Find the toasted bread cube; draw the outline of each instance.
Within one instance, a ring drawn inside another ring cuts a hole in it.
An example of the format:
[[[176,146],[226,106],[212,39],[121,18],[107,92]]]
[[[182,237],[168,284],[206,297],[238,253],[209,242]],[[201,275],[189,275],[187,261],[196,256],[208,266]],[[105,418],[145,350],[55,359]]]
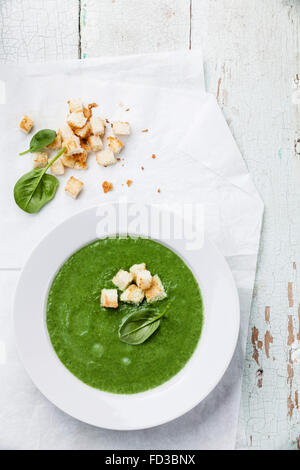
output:
[[[117,161],[115,158],[114,154],[111,150],[107,149],[101,151],[96,154],[96,160],[98,164],[104,166],[104,167],[112,165],[116,163]]]
[[[72,129],[66,124],[60,128],[59,130],[60,136],[61,134],[62,141],[64,141],[74,136]]]
[[[87,156],[87,152],[83,149],[82,152],[78,154],[70,155],[63,154],[62,159],[64,166],[78,170],[87,169],[87,163],[86,165]]]
[[[64,174],[65,172],[65,168],[63,162],[61,158],[60,158],[54,162],[51,166],[50,168],[51,172],[52,173],[57,176],[60,176]]]
[[[133,274],[121,269],[114,277],[112,280],[112,281],[120,290],[124,291],[129,285],[133,280]]]
[[[118,308],[118,294],[117,289],[102,289],[101,292],[101,305],[102,307],[111,308]]]
[[[66,185],[65,190],[68,194],[69,193],[75,200],[83,188],[84,183],[73,177],[70,177]]]
[[[144,298],[144,292],[138,287],[134,284],[132,284],[121,294],[120,299],[123,302],[135,304],[137,305],[141,303]]]
[[[74,156],[71,155],[69,156],[65,154],[64,153],[62,157],[61,157],[63,164],[65,167],[74,169],[76,160],[75,160]]]
[[[28,134],[31,130],[34,124],[33,118],[32,120],[28,115],[24,115],[24,116],[21,121],[19,125],[19,128],[23,131]]]
[[[97,116],[92,116],[90,120],[92,132],[94,135],[98,135],[103,136],[105,132],[105,122],[101,117]]]
[[[90,122],[88,122],[81,128],[74,129],[74,134],[81,138],[82,139],[87,139],[88,137],[91,133],[91,127]]]
[[[93,152],[97,152],[104,149],[103,143],[99,135],[92,135],[88,137],[88,143],[90,147]]]
[[[152,276],[150,271],[145,269],[146,270],[139,270],[137,274],[136,275],[136,283],[138,287],[145,291],[146,290],[150,288],[152,283]]]
[[[88,167],[87,162],[86,164],[87,154],[85,151],[80,154],[75,155],[75,162],[74,169],[77,170],[86,170]]]
[[[87,120],[82,111],[80,112],[74,112],[70,113],[67,119],[68,125],[73,129],[83,128],[85,125],[87,121]]]
[[[82,99],[76,98],[68,101],[69,108],[69,112],[71,113],[76,112],[82,112],[83,110],[83,104],[81,100]]]
[[[43,168],[47,165],[48,161],[48,154],[45,152],[35,152],[33,155],[33,167],[36,168]]]
[[[114,135],[130,135],[130,126],[129,122],[126,122],[116,121],[114,122],[112,127]]]
[[[53,142],[46,147],[47,149],[52,150],[60,150],[62,147],[62,140],[61,135],[59,130],[57,134],[57,135]]]
[[[149,289],[145,291],[146,298],[148,303],[154,303],[154,302],[162,300],[167,297],[167,295],[165,291],[162,283],[158,275],[154,275],[152,279],[152,283],[150,288]]]
[[[86,141],[81,139],[80,144],[82,148],[87,154],[87,156],[89,152],[90,154],[91,149],[89,145]]]
[[[108,145],[108,146],[114,153],[115,154],[119,154],[123,147],[124,147],[124,143],[117,138],[115,137],[109,137],[111,136],[107,137]]]
[[[136,276],[139,271],[141,270],[145,270],[146,268],[146,264],[144,263],[139,263],[141,264],[136,264],[130,267],[129,271],[133,274],[133,279],[136,280]]]
[[[64,148],[65,146],[66,148],[66,150],[64,154],[68,156],[82,153],[83,150],[80,144],[80,140],[79,137],[78,137],[73,134],[71,137],[64,140],[62,144]]]

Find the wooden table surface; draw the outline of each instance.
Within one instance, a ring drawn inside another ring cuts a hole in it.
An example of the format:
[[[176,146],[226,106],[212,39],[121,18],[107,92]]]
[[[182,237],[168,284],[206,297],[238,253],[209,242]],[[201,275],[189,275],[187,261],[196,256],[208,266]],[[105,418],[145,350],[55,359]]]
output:
[[[300,198],[300,116],[300,60],[299,52],[300,2],[295,0],[34,0],[0,0],[0,62],[2,67],[7,63],[37,62],[52,60],[199,48],[203,50],[207,90],[216,96],[265,204],[265,214],[251,314],[244,374],[240,426],[244,433],[237,443],[238,448],[269,449],[300,449],[300,356],[298,348],[300,344]]]

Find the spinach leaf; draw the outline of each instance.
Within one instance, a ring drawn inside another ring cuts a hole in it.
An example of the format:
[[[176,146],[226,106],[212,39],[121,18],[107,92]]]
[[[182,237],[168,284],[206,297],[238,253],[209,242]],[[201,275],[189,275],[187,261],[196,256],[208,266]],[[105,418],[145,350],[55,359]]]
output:
[[[29,152],[33,153],[39,151],[44,148],[48,145],[52,143],[55,139],[57,135],[55,131],[53,130],[48,129],[45,129],[38,131],[32,138],[30,142],[30,148],[27,150],[19,154],[19,155],[23,155]]]
[[[51,165],[63,154],[66,148],[63,148],[47,165],[45,168],[36,168],[22,176],[15,185],[14,190],[14,197],[15,201],[20,208],[26,212],[31,213],[36,213],[47,203],[54,197],[59,183],[57,178],[52,175],[46,174],[46,172]]]
[[[169,305],[165,309],[162,313],[153,312],[152,310],[140,310],[126,317],[124,321],[121,324],[119,331],[119,339],[123,342],[132,345],[138,345],[143,343],[159,328],[162,316],[168,311]]]

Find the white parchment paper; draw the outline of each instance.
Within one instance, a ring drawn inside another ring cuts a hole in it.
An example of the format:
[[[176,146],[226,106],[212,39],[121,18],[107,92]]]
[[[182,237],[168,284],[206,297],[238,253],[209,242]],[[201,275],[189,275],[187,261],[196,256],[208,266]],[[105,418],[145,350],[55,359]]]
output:
[[[0,369],[4,385],[0,389],[0,444],[1,448],[130,449],[174,449],[178,448],[221,449],[234,448],[237,428],[243,362],[263,209],[263,205],[223,116],[214,97],[205,92],[201,56],[200,52],[176,53],[100,59],[17,67],[8,67],[0,72],[0,78],[5,84],[5,94],[0,105],[0,122],[2,131],[0,168],[1,180],[0,190],[2,222],[0,230],[0,268],[18,269],[23,266],[31,250],[46,233],[64,219],[89,206],[122,199],[157,204],[180,202],[202,203],[205,209],[205,225],[207,233],[226,257],[233,272],[239,291],[241,306],[241,328],[239,341],[232,363],[218,386],[206,400],[189,413],[175,421],[151,430],[121,433],[92,428],[63,414],[37,392],[26,376],[15,356],[13,338],[10,331],[0,339],[9,352]],[[81,97],[85,103],[96,102],[100,105],[94,112],[110,120],[117,119],[131,121],[132,133],[121,156],[121,162],[109,168],[98,167],[93,155],[88,158],[88,170],[80,172],[68,169],[63,177],[55,199],[38,214],[30,215],[23,212],[16,206],[13,197],[13,187],[17,179],[32,168],[31,154],[20,157],[17,153],[27,149],[30,138],[18,130],[18,123],[24,113],[34,117],[36,130],[47,127],[56,129],[65,122],[67,111],[66,101],[73,97]],[[86,183],[78,200],[74,201],[64,193],[65,181],[72,175]],[[114,183],[114,190],[104,196],[101,185],[105,179]],[[134,181],[129,189],[126,184],[127,179]]]

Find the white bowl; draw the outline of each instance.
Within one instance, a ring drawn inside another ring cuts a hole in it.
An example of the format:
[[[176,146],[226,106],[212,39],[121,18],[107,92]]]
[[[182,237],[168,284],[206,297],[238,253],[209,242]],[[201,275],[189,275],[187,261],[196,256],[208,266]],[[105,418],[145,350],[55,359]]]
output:
[[[183,240],[169,240],[166,244],[181,256],[190,267],[199,283],[204,303],[204,325],[200,340],[194,354],[183,369],[169,381],[154,389],[141,393],[129,395],[113,394],[95,389],[83,383],[68,371],[58,358],[51,344],[46,326],[45,315],[45,307],[49,288],[56,272],[68,257],[82,246],[96,239],[96,225],[99,218],[96,214],[96,208],[91,208],[72,217],[61,224],[46,236],[34,250],[22,271],[16,292],[14,310],[14,321],[17,344],[20,356],[29,375],[37,387],[49,400],[66,413],[84,422],[103,428],[118,430],[132,430],[148,428],[165,423],[182,415],[202,401],[213,389],[221,379],[231,360],[236,346],[239,329],[239,304],[237,290],[230,270],[224,258],[212,243],[205,239],[202,249],[194,251],[187,250]]]

